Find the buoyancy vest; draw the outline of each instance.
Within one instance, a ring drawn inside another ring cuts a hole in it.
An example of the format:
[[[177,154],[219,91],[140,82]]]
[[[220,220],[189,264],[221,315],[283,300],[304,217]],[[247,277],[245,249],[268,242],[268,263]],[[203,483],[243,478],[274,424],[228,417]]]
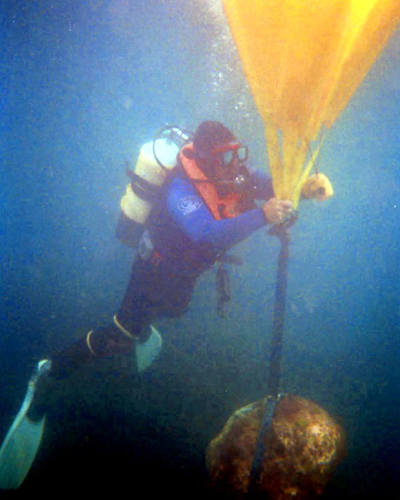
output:
[[[241,195],[237,193],[231,193],[223,197],[220,196],[215,186],[199,167],[196,162],[192,142],[181,149],[179,155],[179,159],[184,171],[188,177],[193,183],[205,203],[215,219],[218,220],[229,218],[233,218],[243,213],[243,200]]]
[[[215,219],[220,220],[235,217],[252,208],[254,204],[249,202],[242,193],[232,193],[224,197],[219,195],[215,186],[198,166],[194,158],[193,146],[190,144],[182,148],[178,156],[178,165],[173,169],[160,189],[160,193],[146,224],[158,258],[160,268],[167,268],[170,275],[186,275],[190,274],[197,275],[212,266],[220,256],[220,252],[209,243],[194,243],[173,220],[167,209],[166,200],[171,185],[175,178],[185,178],[195,186],[199,194]]]

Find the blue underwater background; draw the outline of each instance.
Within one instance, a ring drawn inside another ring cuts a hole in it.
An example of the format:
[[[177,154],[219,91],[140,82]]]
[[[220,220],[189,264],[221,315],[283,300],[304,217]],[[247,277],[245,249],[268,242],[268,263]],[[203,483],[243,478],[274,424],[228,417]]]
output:
[[[1,291],[0,309],[0,441],[4,437],[22,401],[30,374],[37,361],[64,347],[94,327],[109,323],[124,293],[134,252],[114,238],[120,199],[126,187],[125,159],[134,162],[140,148],[166,121],[193,129],[205,118],[223,121],[250,146],[253,165],[262,169],[266,162],[263,128],[251,98],[218,1],[156,0],[5,0],[1,3],[0,132],[1,163],[0,212]],[[396,32],[347,108],[327,134],[318,166],[331,178],[336,195],[326,203],[302,202],[299,220],[291,231],[288,298],[281,389],[313,400],[329,411],[347,430],[347,454],[321,499],[400,499],[400,95],[400,31]],[[216,314],[214,269],[201,278],[186,317],[156,323],[165,340],[162,354],[138,385],[128,358],[98,361],[78,372],[53,398],[43,443],[29,476],[18,492],[0,492],[1,497],[26,498],[32,493],[106,493],[116,498],[144,488],[147,494],[171,493],[176,497],[205,497],[206,470],[204,462],[205,448],[235,410],[264,396],[279,242],[261,230],[235,249],[246,265],[231,270],[232,301],[228,318],[222,319]]]

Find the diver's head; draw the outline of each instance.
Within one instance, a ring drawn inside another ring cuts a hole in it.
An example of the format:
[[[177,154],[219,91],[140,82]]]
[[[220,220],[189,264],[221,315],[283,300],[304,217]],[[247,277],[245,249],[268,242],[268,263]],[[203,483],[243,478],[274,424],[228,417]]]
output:
[[[242,145],[236,138],[232,132],[220,122],[212,121],[205,121],[198,126],[193,139],[193,144],[197,163],[206,176],[213,180],[220,181],[233,181],[239,175],[241,166],[247,159],[248,153],[247,147]]]

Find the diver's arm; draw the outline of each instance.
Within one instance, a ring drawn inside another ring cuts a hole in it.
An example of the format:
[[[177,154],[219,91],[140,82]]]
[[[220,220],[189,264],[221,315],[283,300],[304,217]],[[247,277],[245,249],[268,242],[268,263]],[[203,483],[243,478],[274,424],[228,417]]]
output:
[[[272,179],[264,172],[247,167],[246,168],[249,178],[249,188],[251,191],[253,199],[266,200],[274,197],[274,192],[272,183]]]
[[[217,251],[225,251],[245,239],[255,231],[266,225],[266,219],[263,210],[259,208],[251,210],[231,219],[215,220],[213,216],[193,185],[189,181],[181,179],[175,179],[171,184],[167,198],[167,202],[168,210],[173,219],[181,228],[191,240],[197,243],[205,243],[213,245]]]

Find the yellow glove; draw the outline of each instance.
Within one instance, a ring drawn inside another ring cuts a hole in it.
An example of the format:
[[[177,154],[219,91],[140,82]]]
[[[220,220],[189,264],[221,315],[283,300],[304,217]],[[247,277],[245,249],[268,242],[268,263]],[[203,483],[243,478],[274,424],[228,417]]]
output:
[[[330,198],[334,193],[332,186],[328,178],[324,174],[318,173],[310,176],[304,183],[301,190],[302,198],[311,199],[316,199],[319,201],[323,201]]]

